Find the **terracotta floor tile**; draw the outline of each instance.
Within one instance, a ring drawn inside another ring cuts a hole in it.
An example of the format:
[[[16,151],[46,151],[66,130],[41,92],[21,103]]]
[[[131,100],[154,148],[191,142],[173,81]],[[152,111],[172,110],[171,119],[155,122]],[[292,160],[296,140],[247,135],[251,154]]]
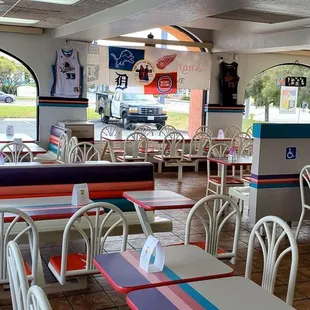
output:
[[[108,283],[106,279],[100,274],[101,275],[94,275],[93,278],[100,286],[104,291],[113,290],[114,290],[112,286]]]
[[[227,263],[225,264],[229,265],[232,269],[233,267],[234,273],[236,276],[240,276],[245,274],[246,262],[244,261],[240,261],[242,262],[236,262],[236,264]],[[260,271],[255,267],[253,265],[252,270],[253,273]]]
[[[105,292],[101,291],[102,292],[98,292],[89,294],[82,294],[68,297],[68,299],[74,310],[84,310],[89,309],[93,310],[106,309],[115,307],[115,306],[111,300],[107,295]]]
[[[64,297],[63,298],[49,299],[52,309],[63,310],[71,310],[73,309],[70,304],[68,300]]]
[[[282,283],[286,284],[288,283],[289,275],[289,269],[285,270],[279,270],[277,274],[277,279],[281,281]],[[300,272],[297,272],[297,276],[296,283],[310,281],[310,278],[302,273]],[[301,268],[298,269],[301,271],[302,268]],[[307,268],[308,267],[303,267],[303,268]]]
[[[300,300],[293,302],[293,307],[299,310],[310,310],[310,299],[305,299],[307,300]]]
[[[306,296],[308,298],[310,298],[310,281],[306,281],[308,282],[304,282],[296,283],[296,285],[295,290]]]
[[[94,278],[90,277],[88,277],[88,285],[86,289],[81,290],[69,291],[64,293],[67,297],[72,296],[84,294],[88,294],[90,293],[102,291],[102,287],[96,282]]]
[[[119,307],[128,305],[127,304],[126,301],[126,296],[125,294],[121,294],[115,291],[116,290],[112,290],[110,291],[106,291],[106,293],[115,305]]]
[[[287,291],[287,285],[276,285],[274,291],[274,295],[275,295],[284,301],[286,301]],[[307,298],[306,296],[302,294],[298,291],[295,290],[294,299],[295,300],[301,300]]]

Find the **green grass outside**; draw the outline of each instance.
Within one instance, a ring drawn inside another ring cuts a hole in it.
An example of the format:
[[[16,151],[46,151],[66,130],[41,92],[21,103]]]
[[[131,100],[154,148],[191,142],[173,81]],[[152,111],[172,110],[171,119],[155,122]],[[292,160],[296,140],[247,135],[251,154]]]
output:
[[[26,106],[2,105],[1,103],[0,108],[1,106],[0,113],[0,118],[36,118],[36,107],[34,106]]]
[[[1,109],[0,110],[0,118],[36,118],[36,106],[24,106],[4,105],[0,105]],[[168,112],[168,119],[167,124],[171,125],[181,130],[187,130],[188,126],[188,114],[186,113],[172,112]],[[87,109],[87,118],[91,120],[99,119],[100,118],[99,114],[94,111],[94,109]]]

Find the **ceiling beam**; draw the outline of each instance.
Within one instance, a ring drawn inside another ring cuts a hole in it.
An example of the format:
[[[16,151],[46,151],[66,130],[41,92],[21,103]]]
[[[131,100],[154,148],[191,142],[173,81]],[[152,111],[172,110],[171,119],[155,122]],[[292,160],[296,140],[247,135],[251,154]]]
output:
[[[205,48],[209,50],[211,50],[213,46],[213,44],[209,42],[195,42],[181,41],[171,40],[153,39],[141,38],[122,36],[117,36],[119,37],[108,38],[109,41],[131,42],[137,43],[152,44],[170,45],[177,46],[196,47],[201,48]]]
[[[43,29],[41,28],[30,27],[18,26],[4,25],[0,25],[0,32],[19,33],[25,34],[42,35],[43,33]]]

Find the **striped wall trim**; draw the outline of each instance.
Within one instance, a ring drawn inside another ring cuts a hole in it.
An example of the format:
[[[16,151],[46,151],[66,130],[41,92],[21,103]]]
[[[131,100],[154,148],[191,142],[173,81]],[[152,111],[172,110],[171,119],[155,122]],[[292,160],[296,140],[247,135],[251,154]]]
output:
[[[37,100],[37,105],[40,106],[54,106],[73,107],[78,107],[87,108],[88,106],[88,99],[86,98],[72,98],[52,97],[47,97],[39,96]]]
[[[79,108],[87,108],[88,106],[88,104],[68,104],[56,103],[58,104],[54,103],[38,103],[37,106],[42,107],[62,107]]]
[[[294,138],[301,139],[310,139],[310,124],[286,124],[280,123],[282,124],[264,123],[255,123],[253,126],[253,137],[261,139],[290,139]]]
[[[299,187],[299,174],[292,174],[270,175],[258,175],[252,174],[251,177],[251,181],[250,186],[257,189],[268,188],[284,188],[295,187]]]
[[[205,105],[205,112],[212,113],[243,113],[244,111],[244,106],[242,105],[237,106],[233,107],[225,107],[217,105]]]

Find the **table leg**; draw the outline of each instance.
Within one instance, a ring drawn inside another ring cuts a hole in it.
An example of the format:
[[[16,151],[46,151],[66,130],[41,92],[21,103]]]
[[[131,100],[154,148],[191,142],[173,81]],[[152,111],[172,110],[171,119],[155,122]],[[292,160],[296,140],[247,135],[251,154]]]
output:
[[[221,195],[225,195],[226,189],[226,184],[227,170],[227,166],[222,164],[221,167],[221,188],[220,193]]]
[[[112,162],[116,162],[116,159],[113,146],[113,142],[108,140],[108,146],[110,153],[111,160]]]
[[[138,205],[134,203],[134,204],[141,226],[146,238],[148,238],[148,236],[153,235],[153,232],[150,224],[145,210]]]

